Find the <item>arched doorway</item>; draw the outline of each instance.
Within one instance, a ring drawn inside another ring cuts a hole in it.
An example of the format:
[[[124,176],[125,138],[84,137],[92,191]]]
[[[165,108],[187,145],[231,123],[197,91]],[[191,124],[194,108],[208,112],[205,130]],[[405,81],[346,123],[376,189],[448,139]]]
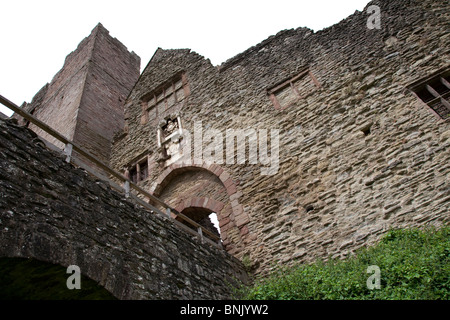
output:
[[[220,227],[218,223],[217,214],[210,209],[206,208],[198,207],[188,207],[181,211],[181,213],[196,222],[203,227],[215,235],[220,238]],[[185,223],[182,219],[178,218],[177,220],[192,228],[188,223]]]
[[[236,254],[245,249],[244,244],[249,241],[251,241],[255,238],[248,228],[249,217],[240,203],[239,198],[242,194],[238,189],[235,182],[228,172],[216,164],[188,165],[178,165],[170,165],[159,177],[150,190],[153,194],[169,205],[185,215],[194,217],[194,222],[199,219],[203,219],[212,213],[216,213],[220,229],[220,238],[225,249],[232,254]]]

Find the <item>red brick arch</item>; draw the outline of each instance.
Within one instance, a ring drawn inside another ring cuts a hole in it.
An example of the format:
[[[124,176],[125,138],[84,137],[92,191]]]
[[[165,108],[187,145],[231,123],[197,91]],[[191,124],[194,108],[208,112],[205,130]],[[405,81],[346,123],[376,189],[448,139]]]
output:
[[[216,213],[219,221],[219,225],[223,242],[228,251],[232,251],[236,252],[240,251],[238,244],[229,243],[228,234],[233,233],[238,233],[240,237],[247,237],[249,232],[248,227],[249,217],[240,203],[239,198],[242,194],[237,188],[236,183],[228,172],[217,164],[172,164],[163,171],[150,190],[155,196],[160,196],[165,187],[168,186],[174,177],[181,173],[192,170],[205,170],[211,173],[217,177],[223,185],[228,195],[229,202],[225,203],[208,197],[195,197],[180,199],[177,202],[175,209],[180,212],[186,208],[193,207],[205,208]]]
[[[232,179],[229,173],[224,170],[223,168],[216,164],[191,164],[187,165],[183,164],[172,164],[164,170],[162,174],[158,178],[156,182],[152,187],[150,191],[157,197],[170,179],[170,176],[176,172],[181,172],[193,169],[194,168],[207,170],[219,178],[219,179],[223,184],[227,192],[230,197],[237,194],[237,188],[235,183]],[[169,176],[169,180],[167,179]]]
[[[181,212],[185,209],[191,207],[195,207],[204,208],[216,213],[219,215],[224,207],[225,205],[223,202],[215,200],[211,198],[203,197],[193,197],[189,199],[185,199],[179,202],[177,206],[174,208],[178,211]]]

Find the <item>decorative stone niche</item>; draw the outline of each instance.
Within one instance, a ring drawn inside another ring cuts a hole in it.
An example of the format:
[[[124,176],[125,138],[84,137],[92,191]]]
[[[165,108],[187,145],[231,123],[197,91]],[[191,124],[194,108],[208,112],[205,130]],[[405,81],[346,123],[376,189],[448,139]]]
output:
[[[168,166],[176,161],[182,156],[182,152],[181,143],[183,130],[180,116],[176,115],[170,115],[160,122],[157,131],[158,155],[157,161],[160,165],[164,166]]]

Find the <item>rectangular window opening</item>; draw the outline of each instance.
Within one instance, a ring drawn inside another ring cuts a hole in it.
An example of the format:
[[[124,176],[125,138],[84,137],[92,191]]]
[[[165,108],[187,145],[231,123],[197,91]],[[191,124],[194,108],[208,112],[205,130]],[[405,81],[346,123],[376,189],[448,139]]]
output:
[[[140,166],[140,174],[139,181],[143,181],[147,179],[148,177],[148,165],[147,161],[140,163],[139,168]]]
[[[131,181],[136,184],[137,184],[138,180],[137,169],[138,168],[134,167],[130,169],[129,172],[130,181]]]
[[[271,101],[276,109],[282,110],[289,107],[294,105],[297,101],[306,99],[309,96],[320,87],[319,83],[312,73],[308,70],[303,70],[302,72],[268,89],[267,92]]]
[[[450,76],[450,69],[439,74],[427,79],[419,81],[412,85],[408,86],[408,89],[415,93],[419,99],[423,102],[441,119],[446,120],[450,119],[450,85],[448,80]]]
[[[151,92],[147,94],[142,98],[142,102],[147,105],[148,109],[143,111],[141,123],[145,123],[156,120],[159,116],[163,116],[163,114],[169,112],[176,105],[181,102],[189,95],[190,91],[186,76],[184,72],[179,72],[166,82]]]
[[[129,180],[134,183],[137,184],[140,182],[145,181],[149,176],[149,172],[148,159],[146,156],[145,159],[142,159],[129,167],[128,174]]]

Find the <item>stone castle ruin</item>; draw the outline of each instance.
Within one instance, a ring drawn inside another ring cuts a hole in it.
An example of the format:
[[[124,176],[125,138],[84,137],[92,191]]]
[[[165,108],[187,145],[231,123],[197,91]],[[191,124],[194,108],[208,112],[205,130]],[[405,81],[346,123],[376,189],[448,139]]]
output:
[[[222,245],[228,256],[245,261],[253,274],[267,274],[275,264],[309,263],[318,258],[336,257],[344,258],[360,247],[375,244],[388,229],[430,225],[439,226],[450,223],[450,175],[450,58],[450,9],[448,1],[414,0],[372,1],[362,13],[358,11],[336,25],[317,32],[304,28],[281,31],[218,66],[213,66],[208,59],[188,49],[165,50],[159,47],[140,75],[140,59],[109,34],[100,23],[67,58],[63,68],[23,109],[86,149],[114,170],[179,212],[220,236]],[[43,138],[58,146],[59,142],[18,116],[19,124],[27,126]],[[213,213],[217,215],[219,230],[214,227],[208,217]],[[191,283],[202,277],[203,270],[197,269]],[[197,297],[194,292],[169,297]],[[182,258],[177,266],[184,269]]]

